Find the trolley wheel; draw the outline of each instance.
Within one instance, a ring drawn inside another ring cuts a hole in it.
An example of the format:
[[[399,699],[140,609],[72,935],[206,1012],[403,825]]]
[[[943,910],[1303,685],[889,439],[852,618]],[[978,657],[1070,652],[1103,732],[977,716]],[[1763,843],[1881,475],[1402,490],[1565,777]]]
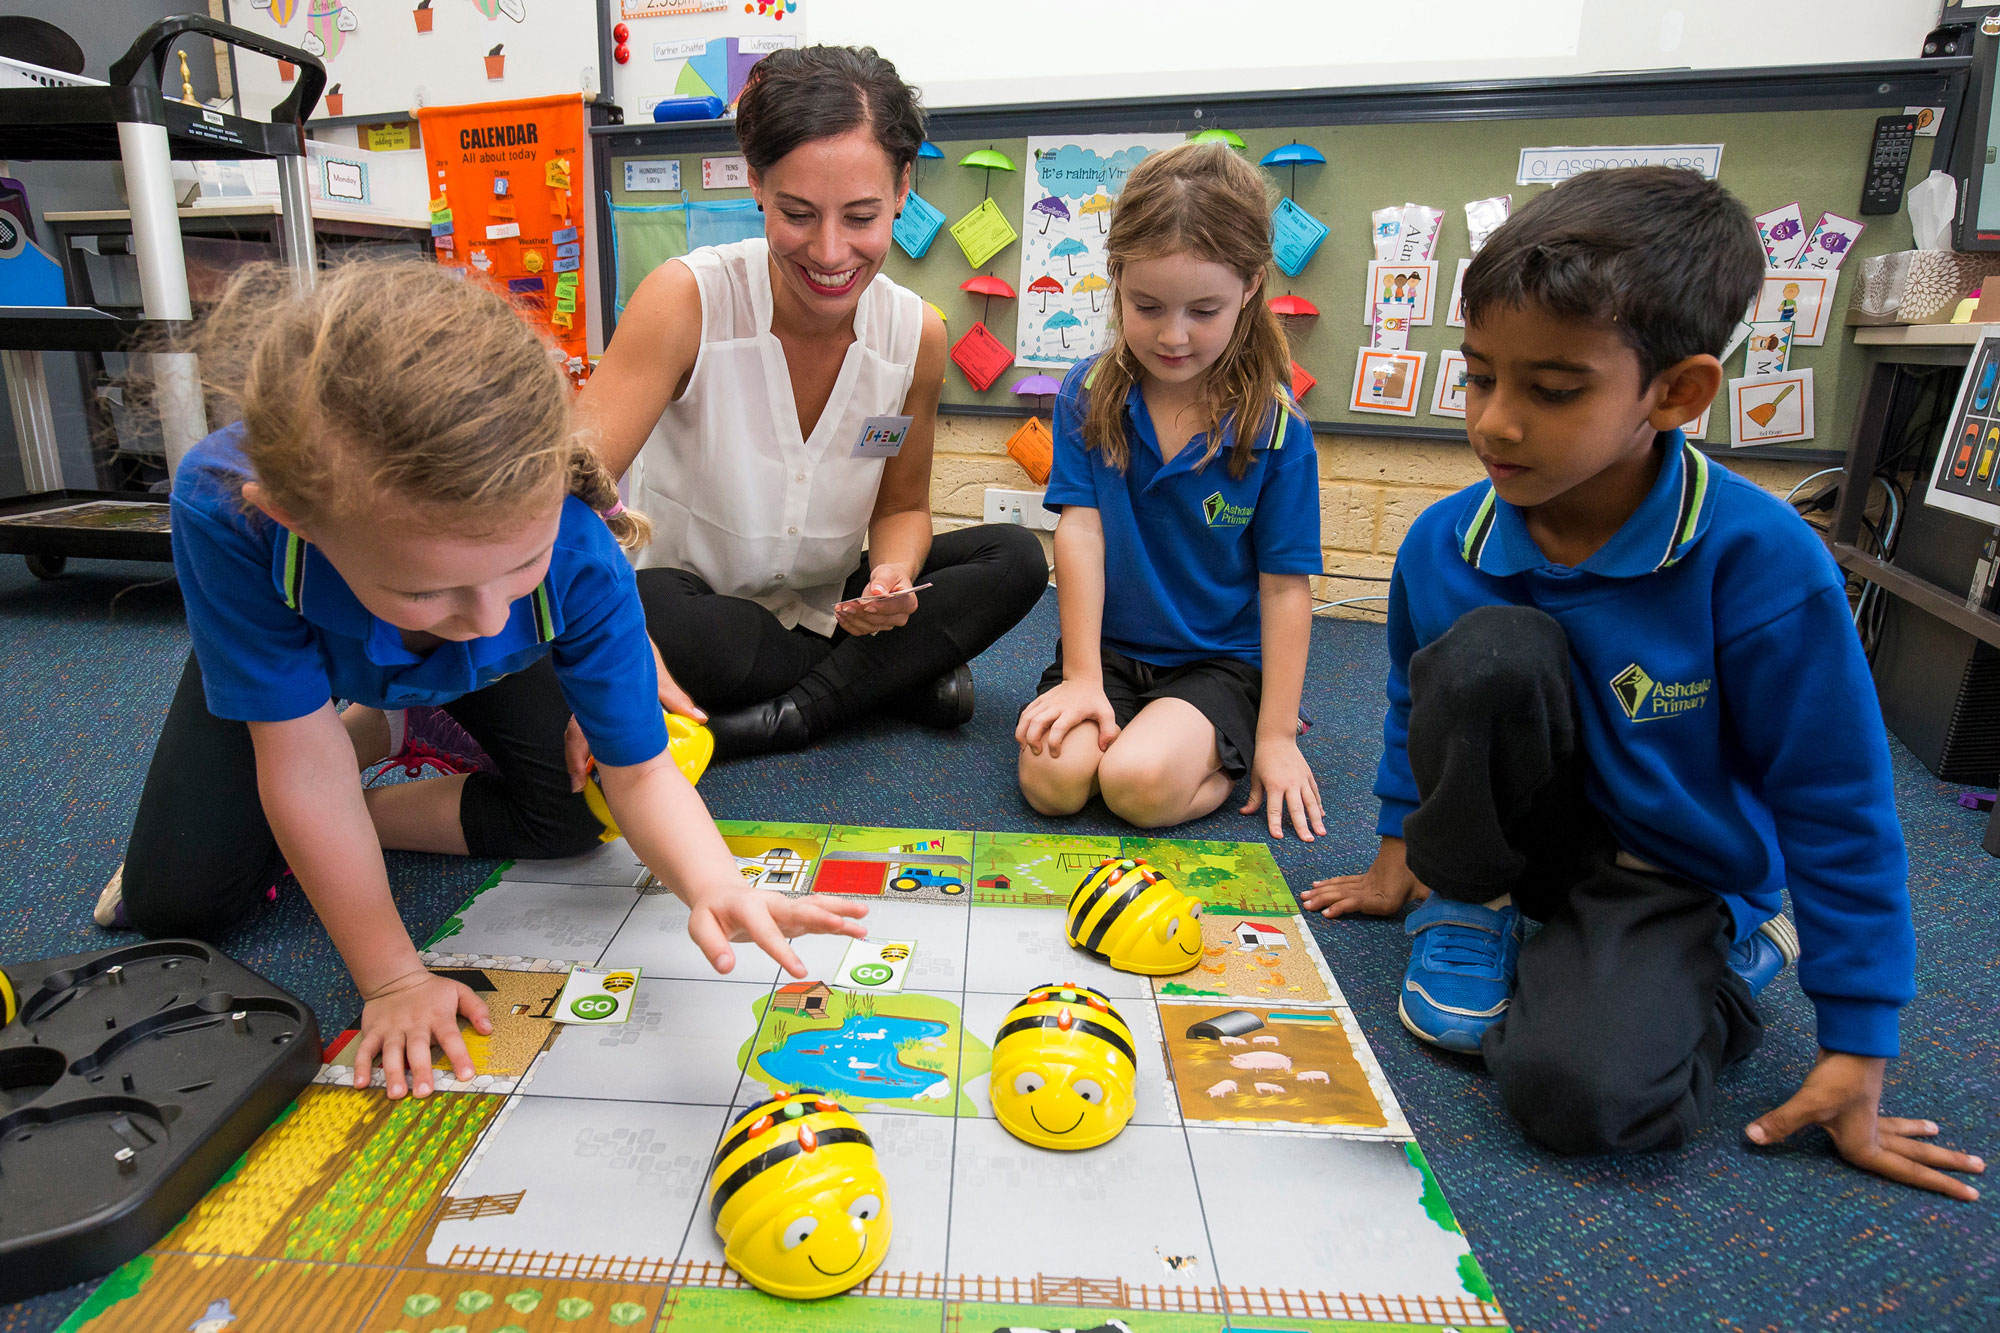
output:
[[[25,556],[26,567],[31,574],[38,579],[51,580],[60,576],[66,568],[67,557],[57,554],[32,553]]]

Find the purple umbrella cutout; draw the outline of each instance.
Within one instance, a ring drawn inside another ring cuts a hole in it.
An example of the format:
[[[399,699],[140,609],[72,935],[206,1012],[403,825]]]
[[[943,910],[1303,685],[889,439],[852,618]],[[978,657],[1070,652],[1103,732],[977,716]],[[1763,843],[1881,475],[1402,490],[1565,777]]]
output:
[[[1046,234],[1050,222],[1054,220],[1069,220],[1071,214],[1064,200],[1059,197],[1051,195],[1032,205],[1030,211],[1044,214],[1044,220],[1040,234]]]

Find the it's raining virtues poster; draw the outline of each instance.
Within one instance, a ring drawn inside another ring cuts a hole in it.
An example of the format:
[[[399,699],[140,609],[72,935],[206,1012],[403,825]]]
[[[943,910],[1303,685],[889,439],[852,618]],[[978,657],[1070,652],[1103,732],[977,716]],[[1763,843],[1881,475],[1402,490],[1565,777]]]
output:
[[[1111,305],[1105,249],[1113,204],[1132,169],[1149,153],[1184,142],[1180,135],[1100,135],[1092,136],[1029,138],[1029,168],[1022,173],[1025,191],[1022,215],[1020,290],[1035,297],[1021,302],[1016,337],[1016,365],[1063,370],[1101,349],[1107,341]]]

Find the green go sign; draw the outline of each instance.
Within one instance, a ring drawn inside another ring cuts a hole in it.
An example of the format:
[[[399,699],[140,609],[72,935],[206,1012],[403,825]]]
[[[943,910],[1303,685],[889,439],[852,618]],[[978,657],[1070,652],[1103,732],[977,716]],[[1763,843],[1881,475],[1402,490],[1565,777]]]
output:
[[[859,964],[850,970],[850,978],[857,984],[865,986],[878,986],[886,983],[894,977],[893,968],[880,964]]]
[[[603,995],[585,995],[572,1002],[571,1008],[573,1013],[585,1019],[603,1019],[613,1014],[618,1009],[618,1002],[611,997]]]

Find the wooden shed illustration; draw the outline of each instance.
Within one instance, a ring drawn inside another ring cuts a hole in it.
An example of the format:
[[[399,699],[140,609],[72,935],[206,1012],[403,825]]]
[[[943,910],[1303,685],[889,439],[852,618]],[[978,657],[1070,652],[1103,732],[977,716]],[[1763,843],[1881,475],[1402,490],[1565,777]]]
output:
[[[816,1018],[825,1016],[827,1002],[831,992],[824,982],[809,981],[788,984],[778,988],[771,1003],[772,1010],[794,1013]]]

